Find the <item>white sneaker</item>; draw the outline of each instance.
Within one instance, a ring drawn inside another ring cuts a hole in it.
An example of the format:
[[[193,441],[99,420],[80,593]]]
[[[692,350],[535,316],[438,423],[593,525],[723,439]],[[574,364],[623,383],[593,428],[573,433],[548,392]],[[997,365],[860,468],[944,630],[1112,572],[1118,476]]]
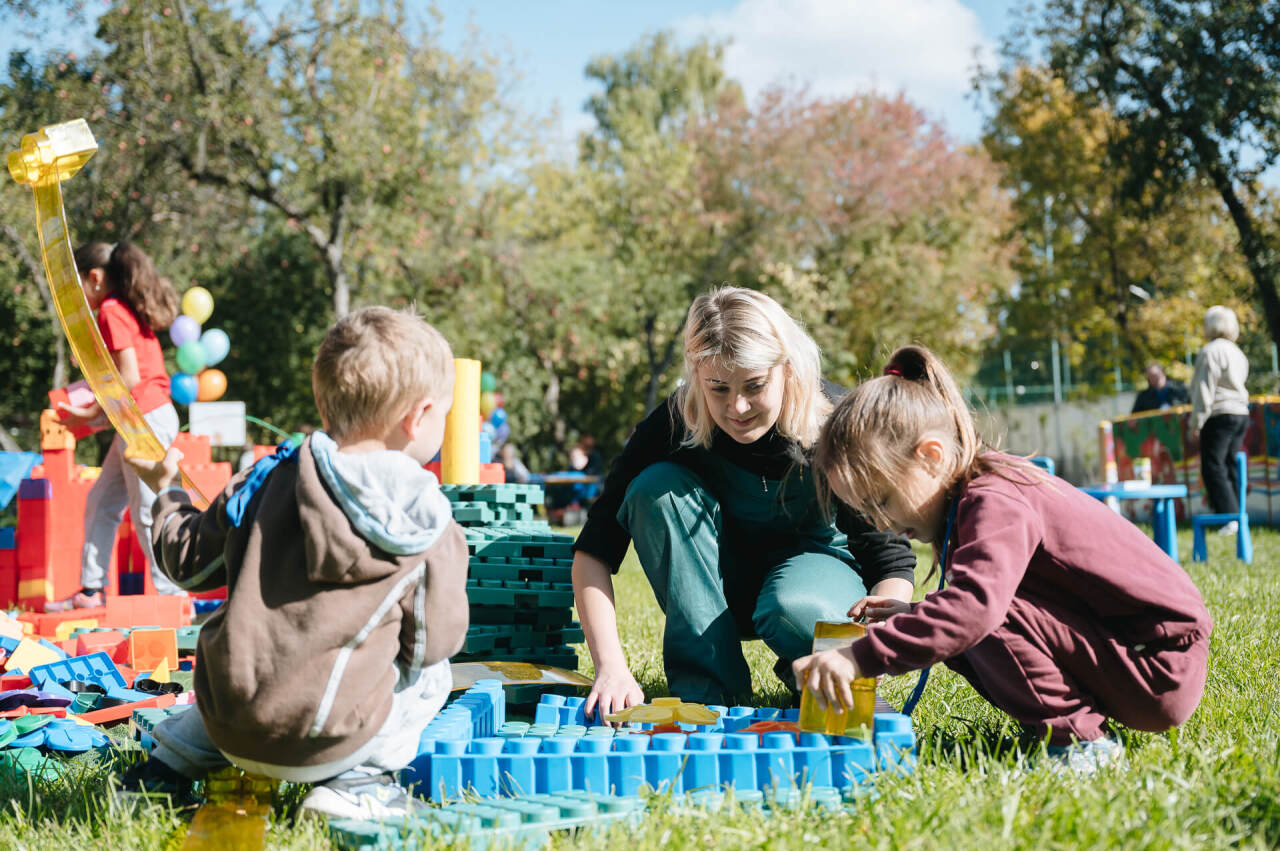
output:
[[[1104,768],[1123,764],[1125,757],[1125,746],[1115,738],[1104,737],[1093,741],[1079,742],[1065,746],[1048,746],[1047,751],[1051,771],[1080,776],[1089,776]]]
[[[1232,520],[1218,529],[1218,534],[1224,536],[1237,534],[1239,527],[1238,521]]]
[[[302,803],[301,808],[333,818],[372,820],[407,816],[415,807],[415,803],[406,790],[398,784],[391,773],[372,774],[358,769],[352,770],[314,786]]]

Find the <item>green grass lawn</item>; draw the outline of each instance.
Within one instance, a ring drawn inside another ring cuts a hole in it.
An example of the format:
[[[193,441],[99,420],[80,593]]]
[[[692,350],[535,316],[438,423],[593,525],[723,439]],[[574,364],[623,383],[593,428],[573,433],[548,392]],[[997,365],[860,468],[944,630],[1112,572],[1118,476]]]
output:
[[[683,811],[665,798],[655,797],[644,825],[555,838],[554,847],[703,847],[708,848],[846,846],[974,848],[1016,847],[1273,848],[1280,845],[1280,581],[1280,534],[1264,529],[1255,533],[1256,562],[1249,567],[1234,560],[1234,540],[1210,534],[1210,562],[1186,565],[1207,600],[1215,621],[1208,687],[1200,709],[1184,727],[1169,735],[1128,734],[1128,767],[1085,779],[1065,778],[1033,766],[1036,746],[1021,741],[1007,718],[984,703],[960,678],[937,668],[915,716],[921,762],[913,775],[879,779],[874,794],[848,815],[824,813],[712,815]],[[70,779],[34,785],[0,777],[0,849],[153,848],[180,843],[185,816],[154,808],[135,817],[112,813],[105,803],[106,769],[88,764]],[[649,696],[664,694],[660,654],[662,616],[633,556],[616,580],[622,639],[637,677]],[[322,826],[293,821],[300,789],[290,788],[267,837],[271,848],[329,848]],[[746,646],[760,705],[785,703],[786,693],[771,671],[774,658],[759,641]],[[899,704],[916,679],[913,675],[885,682],[881,693]],[[1190,532],[1181,533],[1181,552],[1190,559]]]

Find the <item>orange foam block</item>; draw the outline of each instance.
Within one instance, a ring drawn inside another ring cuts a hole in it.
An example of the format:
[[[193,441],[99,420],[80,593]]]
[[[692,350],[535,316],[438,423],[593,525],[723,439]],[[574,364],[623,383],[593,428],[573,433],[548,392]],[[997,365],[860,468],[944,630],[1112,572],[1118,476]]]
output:
[[[103,606],[93,608],[75,609],[64,612],[50,613],[24,612],[17,617],[19,621],[31,624],[34,635],[50,638],[62,638],[66,636],[58,636],[58,629],[62,624],[75,621],[87,622],[92,621],[93,626],[98,625],[106,611]]]
[[[111,631],[83,633],[77,637],[75,655],[80,656],[96,652],[106,652],[115,662],[122,662],[127,660],[128,654],[127,640],[124,634],[116,630]]]
[[[184,595],[129,595],[108,597],[105,614],[98,619],[101,626],[134,628],[139,626],[175,628],[191,625],[194,612],[191,598]]]
[[[170,664],[177,659],[176,630],[172,628],[165,629],[135,629],[128,635],[129,651],[128,664],[137,671],[153,671],[162,662]]]
[[[150,698],[140,701],[81,714],[79,718],[92,724],[103,724],[130,718],[135,709],[154,707],[159,708],[171,706],[177,701],[175,695],[167,694]]]

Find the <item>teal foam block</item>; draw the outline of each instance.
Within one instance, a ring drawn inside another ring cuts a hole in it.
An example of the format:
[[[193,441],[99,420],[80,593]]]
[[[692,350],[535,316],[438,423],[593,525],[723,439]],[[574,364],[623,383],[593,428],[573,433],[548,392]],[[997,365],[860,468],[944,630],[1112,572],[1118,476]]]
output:
[[[337,846],[344,849],[396,849],[420,847],[426,842],[445,844],[466,840],[472,848],[488,848],[492,843],[504,846],[541,847],[547,843],[550,832],[627,821],[638,822],[645,812],[645,802],[638,798],[567,792],[554,795],[533,795],[517,798],[487,800],[480,803],[459,803],[427,810],[411,817],[379,821],[333,820],[329,822],[330,835]]]

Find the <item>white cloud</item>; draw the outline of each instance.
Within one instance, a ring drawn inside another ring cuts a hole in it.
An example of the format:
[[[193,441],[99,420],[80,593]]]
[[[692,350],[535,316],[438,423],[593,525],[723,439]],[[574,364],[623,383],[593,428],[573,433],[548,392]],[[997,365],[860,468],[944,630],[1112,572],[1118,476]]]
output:
[[[732,40],[726,51],[726,69],[752,96],[771,83],[806,84],[816,96],[841,96],[873,90],[893,95],[900,91],[932,116],[942,118],[950,131],[961,136],[976,136],[978,121],[972,106],[965,99],[975,61],[975,47],[983,64],[989,64],[995,47],[984,34],[977,14],[958,0],[742,0],[731,10],[683,18],[674,25],[682,39],[704,35]]]

